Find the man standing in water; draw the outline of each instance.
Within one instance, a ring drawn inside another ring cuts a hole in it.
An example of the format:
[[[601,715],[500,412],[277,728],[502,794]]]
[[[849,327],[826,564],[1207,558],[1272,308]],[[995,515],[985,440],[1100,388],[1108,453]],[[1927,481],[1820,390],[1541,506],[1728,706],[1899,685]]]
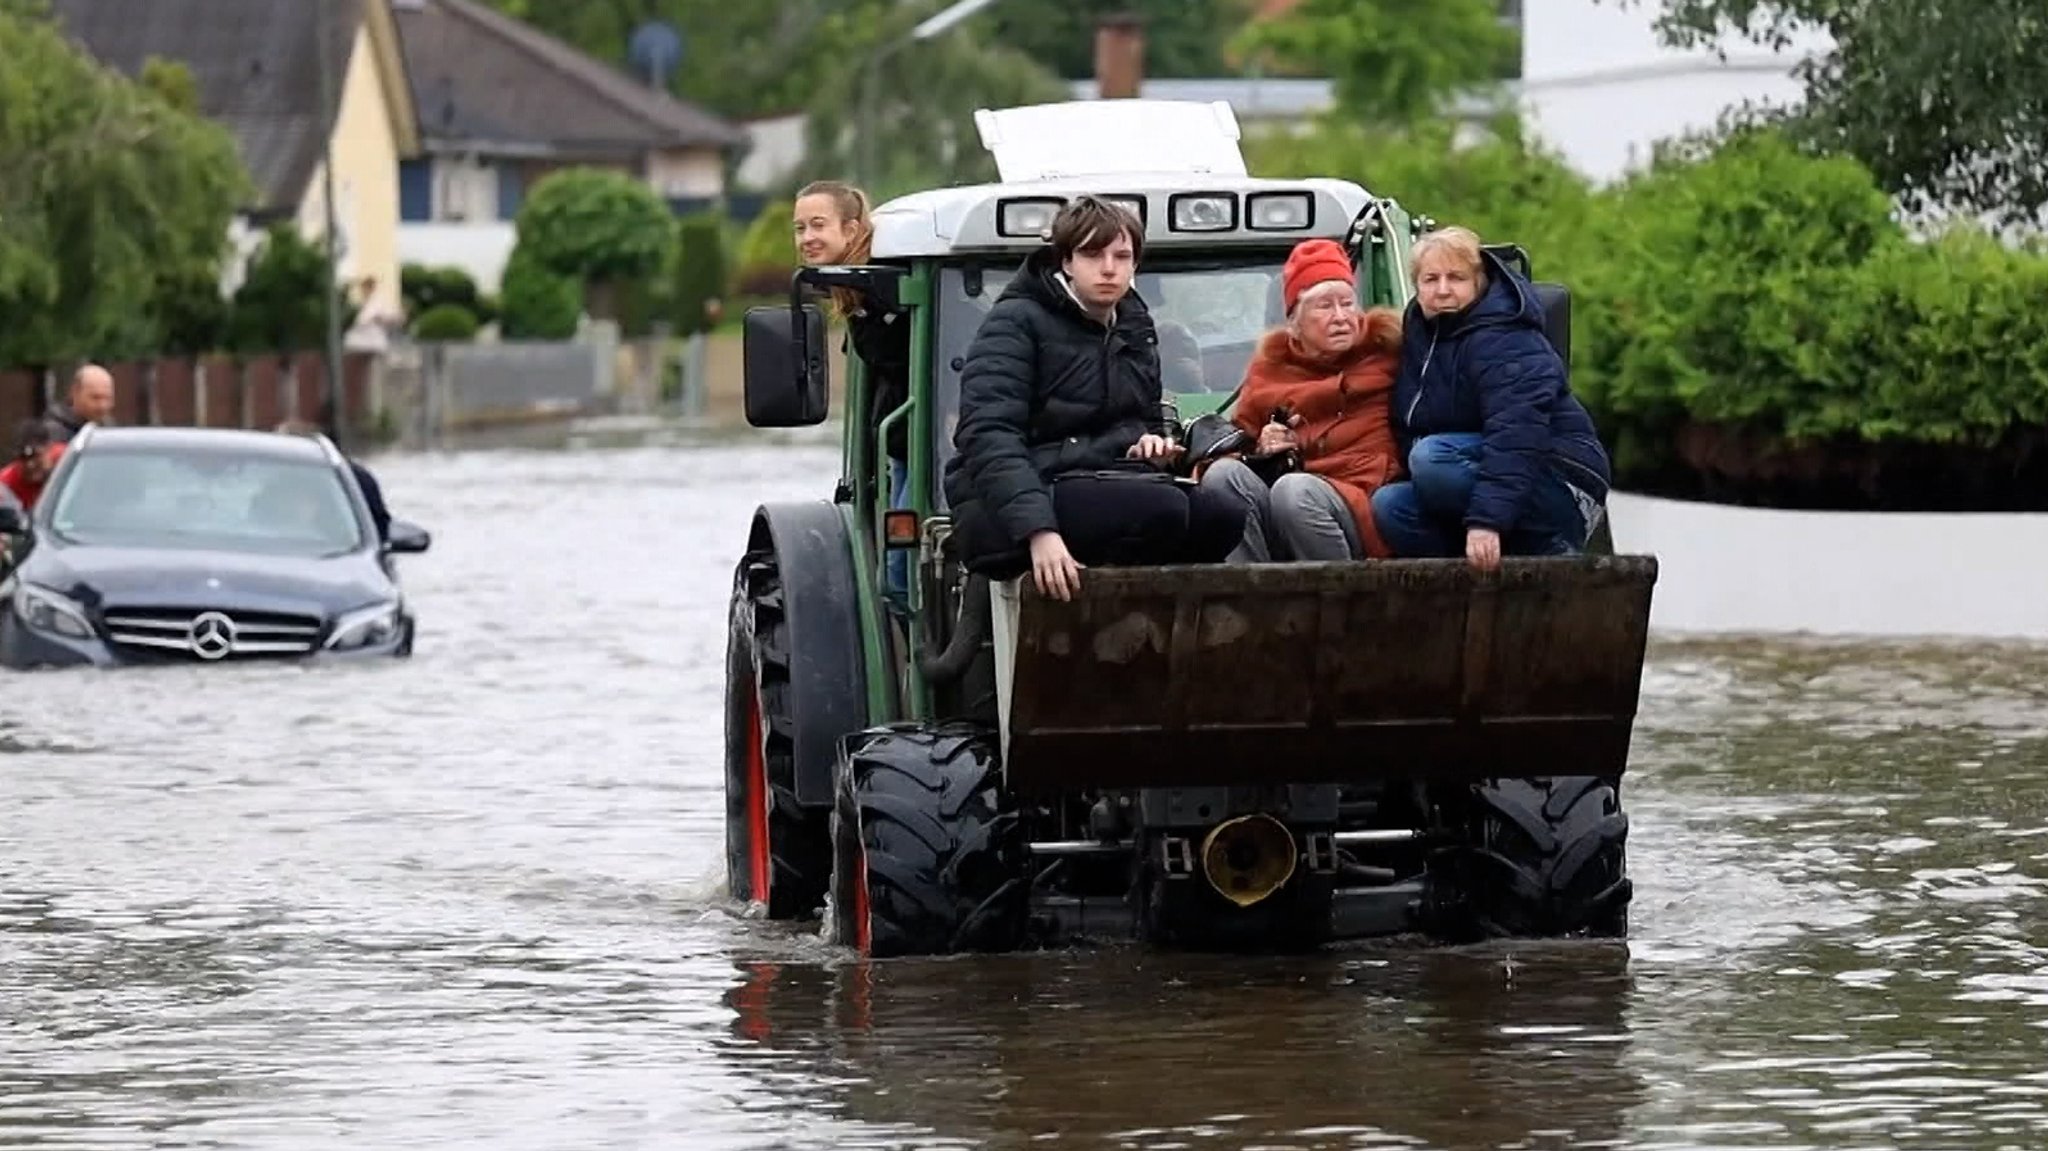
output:
[[[110,372],[100,365],[89,363],[78,368],[69,385],[65,402],[54,406],[45,414],[57,442],[67,442],[88,423],[108,423],[113,416],[115,404],[115,384]]]
[[[381,543],[388,541],[391,518],[381,492],[381,486],[372,473],[353,457],[344,455],[345,459],[363,494]],[[323,434],[320,428],[307,420],[291,419],[279,424],[274,430],[280,434],[314,436]]]

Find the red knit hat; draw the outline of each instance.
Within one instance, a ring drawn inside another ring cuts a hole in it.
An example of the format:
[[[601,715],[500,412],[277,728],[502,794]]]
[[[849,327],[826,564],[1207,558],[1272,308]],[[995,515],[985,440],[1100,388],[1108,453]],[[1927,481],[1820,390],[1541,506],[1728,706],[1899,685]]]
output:
[[[1308,289],[1322,283],[1336,281],[1355,286],[1355,277],[1349,258],[1341,246],[1330,239],[1311,239],[1298,244],[1291,252],[1283,267],[1283,302],[1286,313],[1292,314],[1301,295]]]

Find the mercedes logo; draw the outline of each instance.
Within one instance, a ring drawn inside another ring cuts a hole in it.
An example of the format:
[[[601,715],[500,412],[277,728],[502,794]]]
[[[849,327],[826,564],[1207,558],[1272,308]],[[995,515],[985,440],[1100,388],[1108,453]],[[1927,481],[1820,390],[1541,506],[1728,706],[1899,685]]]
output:
[[[201,659],[212,661],[221,659],[232,653],[235,643],[235,625],[229,616],[218,612],[206,612],[195,617],[188,628],[187,642],[193,652]]]

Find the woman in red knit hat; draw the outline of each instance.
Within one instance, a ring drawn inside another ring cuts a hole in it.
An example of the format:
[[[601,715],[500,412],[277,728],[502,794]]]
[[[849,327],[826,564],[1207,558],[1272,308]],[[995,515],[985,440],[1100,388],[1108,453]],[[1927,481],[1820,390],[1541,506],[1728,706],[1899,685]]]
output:
[[[1282,268],[1286,323],[1263,337],[1234,408],[1236,425],[1255,442],[1244,454],[1215,460],[1202,474],[1202,486],[1230,493],[1248,507],[1244,536],[1229,562],[1320,561],[1389,556],[1373,520],[1371,493],[1401,475],[1390,414],[1390,396],[1401,358],[1401,319],[1391,308],[1358,309],[1354,271],[1345,250],[1329,239],[1314,239],[1297,245]]]

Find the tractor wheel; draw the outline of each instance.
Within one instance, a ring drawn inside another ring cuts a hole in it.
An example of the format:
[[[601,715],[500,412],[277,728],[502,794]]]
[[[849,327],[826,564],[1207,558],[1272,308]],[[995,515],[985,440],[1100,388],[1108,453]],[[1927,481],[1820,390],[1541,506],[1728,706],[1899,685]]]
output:
[[[812,915],[823,901],[830,874],[829,810],[803,808],[797,801],[794,778],[793,717],[788,713],[790,655],[779,572],[772,552],[749,552],[739,563],[731,602],[726,694],[726,840],[729,890],[734,899],[764,905],[770,919],[792,919]]]
[[[881,957],[1015,950],[1025,942],[1030,906],[1029,850],[1017,812],[1002,788],[1001,770],[993,738],[984,728],[950,723],[939,727],[891,726],[849,736],[842,748],[831,830],[835,853],[830,904],[835,939],[866,955]]]
[[[1625,853],[1628,824],[1613,781],[1597,777],[1558,777],[1491,781],[1472,786],[1466,842],[1434,853],[1427,864],[1427,912],[1433,932],[1461,941],[1489,938],[1624,937],[1632,885],[1626,874]]]

